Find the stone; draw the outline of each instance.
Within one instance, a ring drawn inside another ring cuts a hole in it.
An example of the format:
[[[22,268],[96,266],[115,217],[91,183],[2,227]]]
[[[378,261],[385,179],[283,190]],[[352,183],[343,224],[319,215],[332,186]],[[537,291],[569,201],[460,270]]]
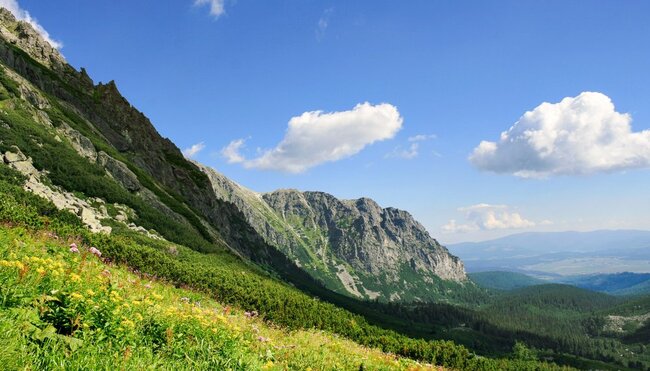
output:
[[[131,192],[139,191],[142,187],[136,175],[122,162],[113,158],[102,150],[98,155],[99,162],[115,180]]]
[[[91,140],[86,137],[76,130],[71,127],[66,123],[62,123],[57,129],[60,134],[67,138],[70,143],[77,153],[81,156],[88,159],[92,162],[96,162],[97,158],[97,152],[94,145]]]
[[[39,177],[39,171],[34,167],[32,163],[32,159],[27,157],[17,148],[13,147],[14,152],[8,151],[4,153],[2,157],[5,164],[7,164],[14,169],[29,177]]]

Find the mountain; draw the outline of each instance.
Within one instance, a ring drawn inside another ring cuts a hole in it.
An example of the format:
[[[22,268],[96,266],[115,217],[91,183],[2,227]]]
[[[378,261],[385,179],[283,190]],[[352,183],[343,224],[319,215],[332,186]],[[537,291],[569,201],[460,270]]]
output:
[[[76,71],[25,22],[19,22],[7,11],[0,8],[0,295],[0,363],[6,369],[93,368],[139,369],[149,367],[176,369],[401,369],[512,370],[560,370],[553,362],[594,369],[626,367],[632,361],[648,367],[646,345],[639,343],[623,344],[619,338],[590,337],[584,323],[599,331],[610,304],[607,296],[561,288],[552,293],[520,291],[515,295],[482,289],[465,278],[462,263],[441,246],[405,211],[380,207],[370,199],[340,200],[324,193],[286,190],[257,194],[202,166],[188,161],[171,141],[161,137],[148,119],[123,98],[114,82],[95,84],[83,69]],[[614,324],[640,323],[648,311],[634,304],[628,317],[613,319]],[[344,287],[346,281],[363,295],[359,298]],[[402,301],[385,302],[397,293]]]
[[[425,228],[407,212],[392,208],[382,208],[372,199],[340,200],[324,192],[302,192],[295,190],[281,190],[263,194],[257,193],[237,184],[213,169],[196,163],[208,176],[217,197],[234,204],[246,218],[249,224],[270,244],[275,246],[299,266],[334,291],[360,298],[386,300],[424,300],[444,296],[444,292],[451,287],[461,288],[466,279],[463,264],[428,234]]]
[[[76,70],[26,23],[16,21],[8,11],[0,12],[1,33],[0,56],[4,97],[19,96],[20,100],[7,100],[3,111],[0,150],[13,167],[23,166],[33,173],[29,181],[29,188],[65,209],[73,210],[94,230],[110,233],[112,228],[129,228],[187,245],[204,252],[225,249],[266,268],[297,284],[303,284],[305,271],[328,288],[361,298],[388,300],[432,300],[440,296],[448,279],[451,285],[466,280],[462,263],[441,246],[407,213],[394,209],[382,209],[366,198],[357,203],[339,201],[322,193],[301,194],[282,191],[258,197],[249,191],[234,192],[237,197],[225,197],[234,185],[220,186],[231,182],[225,178],[215,182],[215,175],[208,169],[185,159],[178,148],[169,140],[160,136],[150,121],[121,95],[115,82],[94,84],[84,69]]]
[[[473,272],[504,270],[551,277],[604,273],[634,272],[639,273],[650,273],[650,231],[624,230],[602,230],[590,232],[535,232],[515,234],[494,240],[453,244],[448,246],[449,250],[463,260],[468,271]]]
[[[568,284],[593,291],[598,291],[616,295],[625,295],[650,294],[650,274],[646,273],[638,273],[622,272],[624,273],[585,275],[558,278],[556,282]]]
[[[486,272],[469,273],[469,277],[473,282],[482,287],[501,290],[512,290],[525,287],[549,283],[547,282],[521,273],[502,271],[490,271]]]

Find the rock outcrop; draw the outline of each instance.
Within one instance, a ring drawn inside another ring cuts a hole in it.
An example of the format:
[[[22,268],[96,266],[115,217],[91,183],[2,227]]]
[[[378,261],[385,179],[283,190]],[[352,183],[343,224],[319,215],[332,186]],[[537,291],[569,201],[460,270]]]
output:
[[[461,261],[429,235],[425,228],[407,212],[392,208],[383,209],[371,199],[339,200],[333,196],[322,192],[301,192],[294,190],[283,190],[262,194],[250,190],[236,183],[209,167],[197,164],[208,176],[217,197],[234,204],[266,241],[281,250],[297,264],[331,289],[360,298],[389,300],[412,299],[426,299],[427,289],[438,279],[464,283],[467,278]]]
[[[101,150],[98,155],[98,161],[115,180],[128,190],[132,192],[139,191],[142,187],[136,175],[129,169],[127,165],[120,161],[113,158]]]
[[[93,232],[110,233],[112,229],[111,227],[102,225],[101,220],[109,217],[106,208],[97,208],[93,206],[88,202],[77,197],[73,194],[59,189],[53,188],[45,184],[41,180],[41,173],[32,165],[32,160],[23,154],[18,148],[14,147],[13,151],[7,151],[2,156],[3,162],[27,177],[24,188],[33,193],[49,200],[60,210],[68,210],[79,216],[82,222]]]

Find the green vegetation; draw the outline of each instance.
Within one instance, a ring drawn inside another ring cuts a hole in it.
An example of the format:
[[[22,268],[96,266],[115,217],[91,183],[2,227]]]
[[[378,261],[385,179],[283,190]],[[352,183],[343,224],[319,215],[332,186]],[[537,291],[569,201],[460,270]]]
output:
[[[107,265],[80,245],[80,253],[72,253],[68,245],[72,240],[63,240],[51,233],[29,232],[21,227],[13,228],[0,226],[0,330],[3,334],[0,344],[0,361],[6,370],[27,368],[40,369],[64,368],[81,369],[143,369],[148,368],[179,369],[226,369],[241,370],[264,369],[322,369],[327,368],[356,369],[361,366],[373,369],[405,369],[420,365],[413,361],[384,354],[329,335],[313,331],[287,331],[275,328],[258,318],[252,318],[239,309],[221,305],[205,295],[185,289],[177,289],[170,285],[141,275],[136,275],[119,266]]]
[[[546,359],[580,368],[605,369],[621,369],[625,368],[650,369],[650,351],[648,347],[647,328],[638,325],[636,318],[642,318],[650,312],[650,296],[626,302],[621,298],[593,292],[566,285],[552,284],[529,287],[504,293],[494,291],[489,303],[465,308],[454,305],[432,304],[405,304],[375,305],[375,309],[410,322],[410,328],[418,331],[402,329],[411,336],[451,339],[483,354],[495,356],[511,350],[515,339],[535,350],[541,359]],[[630,325],[618,332],[607,331],[611,324],[608,314],[627,316],[625,322]]]
[[[0,101],[0,107],[4,108],[0,114],[0,120],[8,125],[7,127],[0,126],[0,135],[3,139],[0,145],[0,151],[5,152],[15,145],[33,159],[34,165],[39,170],[47,169],[48,177],[54,184],[72,192],[80,192],[89,197],[99,197],[110,203],[121,203],[133,208],[137,214],[136,223],[148,229],[156,229],[166,238],[172,241],[181,242],[201,251],[210,251],[216,248],[214,243],[208,239],[209,235],[204,229],[196,216],[179,202],[162,192],[158,192],[162,201],[188,218],[194,224],[202,227],[194,228],[187,224],[177,222],[150,206],[143,200],[124,189],[114,180],[106,175],[105,171],[100,165],[91,163],[77,154],[72,147],[56,140],[56,134],[53,130],[35,122],[27,108],[23,108],[23,102],[17,99]],[[49,114],[55,125],[66,122],[79,129],[83,121],[69,112],[52,109]],[[154,190],[158,189],[152,180],[139,171],[139,181]]]
[[[170,253],[170,244],[135,235],[93,235],[81,228],[75,217],[65,212],[55,212],[51,204],[20,189],[21,177],[13,171],[1,166],[0,192],[5,196],[0,204],[0,221],[11,224],[16,230],[25,227],[35,232],[45,229],[61,239],[73,238],[87,246],[100,246],[104,257],[115,263],[124,264],[137,271],[165,279],[178,286],[189,287],[212,296],[224,305],[234,305],[245,310],[258,310],[264,319],[291,330],[316,329],[342,335],[361,344],[410,358],[461,369],[538,369],[555,367],[534,361],[480,358],[474,355],[465,348],[446,341],[429,341],[412,339],[369,324],[364,318],[306,295],[274,279],[225,252],[207,255],[174,244],[177,253]],[[60,311],[63,318],[85,318],[87,308],[70,304],[73,288],[48,286],[32,295],[49,295],[55,298],[42,304],[47,306],[49,301],[64,305],[63,309],[52,308],[52,317],[42,318],[35,325],[38,336],[54,336],[47,323],[54,326],[56,334],[68,336],[77,334],[77,327],[69,327],[66,320],[56,319]],[[94,333],[91,341],[85,341],[83,328],[78,339],[84,343],[68,339],[42,343],[34,342],[28,333],[13,334],[21,343],[13,348],[17,351],[27,342],[34,347],[27,354],[36,365],[46,365],[71,351],[63,349],[70,344],[78,349],[87,344],[100,344],[91,346],[107,346],[98,339],[106,339],[114,347],[125,346]],[[90,318],[101,317],[115,332],[124,319],[112,317],[116,314],[103,310],[89,314]],[[28,236],[2,242],[6,255],[29,244]],[[14,302],[12,298],[25,296],[10,294],[16,285],[12,280],[10,285],[2,285],[3,303]],[[132,351],[155,341],[145,338],[134,340]],[[39,249],[57,258],[61,250]],[[205,348],[193,349],[200,357],[207,357]],[[192,336],[201,347],[203,343],[197,340],[202,332],[196,330],[198,334]],[[190,327],[183,332],[189,337],[194,327]],[[67,297],[57,296],[50,291],[57,290]],[[236,343],[232,346],[233,352],[240,348]],[[146,355],[144,359],[149,361],[153,355]],[[39,286],[28,285],[38,291]],[[96,362],[109,362],[97,358]],[[205,365],[213,365],[212,359]],[[231,360],[229,352],[225,357]],[[11,320],[12,316],[2,316]],[[12,321],[7,326],[16,324]],[[51,346],[64,348],[47,348]]]

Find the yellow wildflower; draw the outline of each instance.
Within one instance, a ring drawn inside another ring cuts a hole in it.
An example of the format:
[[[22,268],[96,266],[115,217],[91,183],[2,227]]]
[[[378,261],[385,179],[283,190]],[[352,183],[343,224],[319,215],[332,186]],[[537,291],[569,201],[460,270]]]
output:
[[[73,282],[79,282],[81,281],[81,277],[78,274],[72,273],[70,275],[70,281]]]
[[[159,300],[163,299],[163,296],[160,295],[156,293],[154,293],[151,295],[154,299]]]
[[[45,275],[46,274],[46,270],[42,267],[40,267],[36,269],[36,272],[41,275]]]
[[[134,328],[135,327],[135,323],[132,321],[128,319],[124,318],[121,323],[124,327],[130,328]]]
[[[265,364],[263,365],[262,369],[264,369],[264,370],[272,368],[274,365],[274,363],[270,360]]]
[[[83,300],[84,297],[80,293],[74,292],[70,294],[70,297],[74,300]]]
[[[87,289],[86,292],[89,296],[94,296],[95,294],[95,292],[91,289]]]
[[[122,298],[119,293],[115,291],[111,291],[110,296],[111,301],[116,302],[122,301]]]
[[[139,313],[137,313],[133,316],[135,317],[137,321],[141,321],[143,320],[143,316]]]

